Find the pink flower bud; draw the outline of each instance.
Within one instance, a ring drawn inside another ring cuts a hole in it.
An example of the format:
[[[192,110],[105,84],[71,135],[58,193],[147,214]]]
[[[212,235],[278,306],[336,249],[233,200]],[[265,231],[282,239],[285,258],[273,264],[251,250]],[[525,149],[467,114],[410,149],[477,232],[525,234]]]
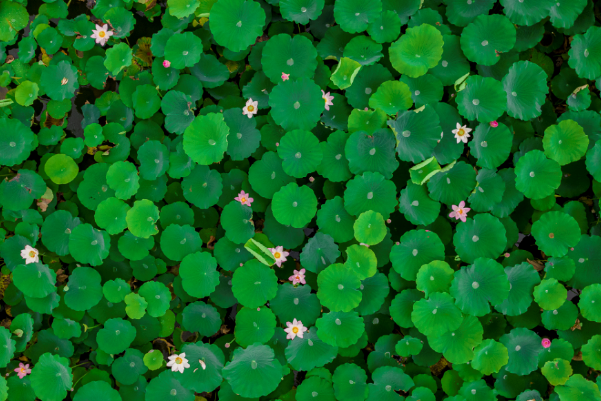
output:
[[[391,222],[391,219],[387,219],[386,223],[387,221],[387,224],[391,224],[392,220]]]
[[[506,257],[510,257],[510,253],[505,253],[504,256]]]
[[[549,338],[545,338],[543,339],[542,340],[542,346],[545,348],[549,348],[551,345],[551,340],[547,339]]]
[[[225,348],[230,348],[230,344],[228,343],[226,343],[225,346]]]
[[[498,127],[498,122],[496,121],[491,121],[489,124],[490,126],[494,128]]]
[[[279,142],[277,142],[276,145],[276,147],[279,147]]]
[[[315,178],[313,177],[309,177],[309,181],[312,182],[316,181],[315,180]]]
[[[170,61],[166,60],[164,60],[163,63],[163,67],[165,68],[169,68],[171,64]]]

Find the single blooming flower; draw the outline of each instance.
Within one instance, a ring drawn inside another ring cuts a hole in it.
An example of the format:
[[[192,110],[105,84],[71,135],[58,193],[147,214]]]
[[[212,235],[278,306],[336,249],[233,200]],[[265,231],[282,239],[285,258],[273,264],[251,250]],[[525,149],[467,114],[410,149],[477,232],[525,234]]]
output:
[[[324,99],[325,105],[325,109],[329,111],[329,106],[333,105],[332,99],[333,101],[334,97],[334,96],[329,94],[331,93],[329,92],[327,92],[327,93],[322,90],[322,98]]]
[[[26,376],[31,373],[31,369],[29,368],[29,364],[27,364],[19,363],[19,367],[14,369],[15,372],[17,372],[19,379],[23,379]]]
[[[285,74],[283,71],[281,77],[281,79],[284,81],[290,80],[289,79],[290,74]]]
[[[452,205],[453,212],[449,213],[449,217],[454,218],[457,220],[461,220],[462,222],[466,222],[467,213],[471,210],[470,208],[466,208],[465,206],[465,202],[461,201],[458,206],[454,205]]]
[[[462,142],[467,143],[470,136],[472,136],[468,134],[473,130],[471,128],[467,128],[467,127],[468,126],[464,125],[463,126],[458,123],[456,125],[456,129],[452,131],[458,143]]]
[[[293,322],[288,322],[286,323],[287,327],[284,331],[288,334],[286,338],[292,340],[297,336],[300,338],[303,338],[303,334],[308,330],[306,327],[304,327],[301,321],[297,321],[297,319],[294,319]]]
[[[543,339],[542,340],[542,346],[545,348],[549,348],[551,345],[551,340],[547,339],[549,338],[545,338]]]
[[[249,98],[249,99],[246,103],[245,107],[243,109],[243,115],[247,115],[249,119],[253,117],[252,116],[258,113],[258,101],[253,102],[252,98]]]
[[[171,64],[169,60],[164,60],[162,64],[164,68],[169,68]]]
[[[25,259],[25,264],[34,263],[38,263],[39,261],[39,251],[35,248],[32,247],[28,245],[26,245],[24,249],[21,252],[21,257]]]
[[[288,253],[290,252],[284,251],[283,246],[278,246],[274,248],[269,248],[273,255],[276,260],[277,267],[281,267],[282,262],[288,261],[286,257],[290,254]]]
[[[293,275],[289,277],[289,281],[293,281],[292,282],[293,285],[302,284],[306,284],[305,277],[305,270],[304,268],[300,270],[301,271],[295,270],[293,271]]]
[[[237,201],[244,205],[251,206],[251,205],[254,200],[254,199],[249,196],[250,194],[244,192],[246,191],[242,190],[235,199]]]
[[[492,121],[489,123],[490,127],[496,128],[497,126],[498,128],[498,122],[496,121]]]
[[[114,33],[110,30],[109,31],[108,26],[109,25],[105,24],[102,26],[96,24],[96,29],[91,31],[94,33],[91,36],[91,38],[94,38],[97,44],[104,46],[109,39]]]
[[[180,353],[182,354],[175,354],[168,357],[169,361],[167,364],[167,367],[171,367],[172,371],[174,372],[178,371],[183,374],[185,368],[189,368],[190,366],[187,359],[185,357],[185,353]]]

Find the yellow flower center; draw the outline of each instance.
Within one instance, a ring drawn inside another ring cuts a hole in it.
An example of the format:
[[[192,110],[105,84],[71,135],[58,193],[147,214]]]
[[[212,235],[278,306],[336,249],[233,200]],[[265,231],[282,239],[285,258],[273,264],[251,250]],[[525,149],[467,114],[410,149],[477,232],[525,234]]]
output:
[[[247,108],[249,112],[253,112],[255,108],[254,107],[253,105],[249,105]]]
[[[176,364],[182,364],[183,360],[179,357],[175,359]]]
[[[20,368],[20,372],[23,373],[25,373],[25,369],[24,368]]]
[[[297,334],[299,331],[298,327],[293,327],[292,330],[293,333]]]
[[[465,133],[464,129],[462,128],[458,130],[457,135],[459,136],[463,136]]]
[[[106,35],[107,34],[103,31],[100,31],[98,34],[98,35],[100,38],[104,38]]]
[[[248,200],[244,197],[241,197],[241,202],[244,203]]]
[[[323,100],[324,98],[324,103],[327,104],[328,103],[328,99],[324,97]]]
[[[457,212],[457,213],[462,214],[463,212],[462,208],[461,210],[460,208]]]
[[[300,276],[296,276],[296,279],[300,281]]]
[[[36,255],[35,251],[30,251],[29,254],[30,258],[34,258]]]
[[[275,258],[277,259],[281,257],[281,254],[279,252],[275,252],[274,255]]]

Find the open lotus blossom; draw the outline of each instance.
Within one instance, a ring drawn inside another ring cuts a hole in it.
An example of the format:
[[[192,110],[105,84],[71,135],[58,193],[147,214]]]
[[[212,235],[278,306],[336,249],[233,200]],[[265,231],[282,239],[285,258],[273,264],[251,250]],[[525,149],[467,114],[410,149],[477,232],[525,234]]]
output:
[[[452,131],[458,143],[462,142],[467,143],[470,136],[472,136],[468,134],[473,130],[471,128],[467,128],[467,127],[468,126],[464,125],[463,126],[458,123],[456,125],[456,129]]]
[[[110,30],[108,28],[108,24],[104,24],[103,26],[96,24],[96,29],[91,31],[94,33],[90,36],[90,37],[95,39],[96,43],[102,45],[100,46],[104,46],[109,39],[114,33]]]
[[[245,107],[243,109],[243,115],[247,115],[249,119],[253,117],[253,115],[254,115],[258,113],[258,101],[253,102],[252,98],[249,98],[249,99],[246,103]]]
[[[171,64],[169,60],[164,60],[162,64],[164,68],[169,68]]]
[[[27,364],[19,363],[19,367],[14,369],[15,373],[16,371],[19,378],[20,379],[22,379],[26,376],[31,373],[31,369],[29,368],[29,364]]]
[[[305,278],[305,274],[306,270],[304,268],[300,270],[301,271],[295,270],[293,271],[293,275],[289,277],[289,281],[293,281],[292,282],[293,285],[302,284],[302,285],[306,284]]]
[[[25,259],[25,264],[34,263],[38,263],[39,261],[39,251],[35,248],[32,247],[28,245],[26,245],[24,249],[20,252],[21,257]]]
[[[242,190],[235,199],[237,201],[244,205],[251,206],[251,205],[254,200],[254,199],[249,196],[250,194],[244,192],[246,191]]]
[[[498,122],[496,121],[492,121],[489,123],[490,127],[494,128],[498,127]]]
[[[282,262],[283,262],[287,261],[287,257],[290,253],[286,251],[284,251],[283,246],[278,246],[274,248],[269,248],[273,255],[276,260],[277,267],[281,267]]]
[[[449,217],[454,218],[457,220],[461,220],[462,222],[466,222],[467,213],[471,210],[470,208],[466,208],[465,206],[465,202],[461,201],[458,206],[456,205],[452,205],[453,212],[449,213]]]
[[[290,74],[285,74],[283,71],[281,77],[283,81],[285,81],[289,80],[289,78]]]
[[[547,338],[543,338],[545,339],[542,339],[542,346],[545,348],[549,348],[551,345],[551,340]]]
[[[329,106],[333,105],[332,99],[333,101],[334,97],[334,96],[329,94],[331,93],[329,92],[327,92],[327,93],[322,90],[322,98],[324,99],[325,105],[325,109],[329,111]]]
[[[308,329],[307,328],[303,326],[302,322],[297,320],[298,319],[294,319],[293,322],[288,322],[286,323],[287,327],[284,331],[288,333],[286,338],[292,340],[297,336],[302,339],[304,334]]]
[[[181,373],[183,373],[185,369],[190,367],[190,365],[185,357],[185,353],[180,353],[182,354],[175,354],[168,357],[169,361],[166,366],[171,368],[173,372],[179,371]]]

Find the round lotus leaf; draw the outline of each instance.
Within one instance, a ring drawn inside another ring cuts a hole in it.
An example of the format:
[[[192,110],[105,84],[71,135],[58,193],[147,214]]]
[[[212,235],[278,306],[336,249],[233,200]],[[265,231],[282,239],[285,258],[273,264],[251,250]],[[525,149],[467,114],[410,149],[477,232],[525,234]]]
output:
[[[567,299],[567,291],[565,287],[555,279],[549,278],[541,281],[541,283],[534,288],[534,299],[543,310],[554,310],[561,307]]]
[[[359,290],[361,283],[359,277],[355,274],[353,270],[341,264],[332,264],[318,274],[317,283],[319,288],[317,295],[320,300],[322,305],[335,312],[341,311],[348,312],[358,306],[362,298],[362,294]]]
[[[41,263],[30,263],[23,265],[19,265],[13,270],[12,275],[14,285],[27,296],[33,298],[43,298],[56,291],[56,273],[47,266]]]
[[[379,0],[368,3],[362,3],[351,0],[343,0],[335,4],[334,13],[335,20],[339,23],[344,32],[355,33],[363,31],[368,27],[369,22],[382,12],[382,2]]]
[[[277,278],[274,271],[254,258],[235,271],[232,280],[232,291],[239,302],[245,306],[252,308],[256,308],[262,306],[268,301],[276,296],[277,292]]]
[[[158,228],[156,224],[159,218],[159,209],[152,201],[146,199],[135,201],[133,207],[127,211],[126,218],[127,226],[131,233],[136,236],[142,238],[147,238],[158,233]]]
[[[583,289],[580,298],[578,305],[583,316],[587,319],[596,322],[601,322],[601,309],[598,304],[601,304],[601,284],[591,284]]]
[[[492,339],[486,339],[474,349],[474,357],[471,363],[474,369],[475,369],[486,375],[499,372],[502,367],[506,365],[509,359],[507,348],[502,344]]]
[[[307,186],[303,186],[299,187],[296,183],[291,183],[281,188],[273,197],[272,208],[273,214],[277,221],[284,225],[289,225],[295,228],[301,228],[308,224],[315,215],[317,208],[317,200],[313,191]]]
[[[588,148],[589,143],[589,139],[582,127],[576,122],[572,120],[565,120],[556,125],[549,126],[545,131],[543,139],[543,144],[545,153],[550,159],[554,160],[562,166],[579,160],[584,156]]]
[[[448,361],[454,363],[466,363],[470,361],[474,358],[474,348],[482,342],[483,334],[483,329],[479,320],[473,316],[466,316],[463,320],[458,328],[449,331],[441,335],[429,338],[429,343],[434,351],[441,352]]]
[[[244,307],[236,313],[236,325],[234,333],[237,343],[243,347],[247,347],[252,344],[258,343],[263,344],[267,343],[275,334],[276,318],[273,312],[268,308],[252,308]]]
[[[191,295],[200,298],[206,297],[211,294],[219,283],[219,275],[217,271],[217,261],[209,254],[205,252],[195,252],[184,257],[180,265],[180,275],[182,278],[182,284],[186,292]]]
[[[211,32],[218,44],[225,47],[231,51],[238,52],[247,48],[255,42],[258,36],[261,36],[266,17],[265,12],[259,3],[254,1],[236,0],[219,0],[211,9],[211,13],[212,19],[211,23],[212,27]]]
[[[343,347],[348,347],[356,343],[361,336],[365,328],[365,324],[355,311],[349,312],[331,312],[323,314],[321,318],[317,319],[316,324],[319,338],[324,342],[332,346]]]
[[[466,87],[457,95],[457,104],[459,113],[464,117],[470,120],[476,120],[482,123],[489,123],[498,119],[507,110],[507,97],[502,84],[494,78],[484,77],[477,75],[472,75],[465,81]]]
[[[532,226],[532,233],[539,248],[548,255],[556,257],[560,257],[566,255],[569,249],[577,245],[580,240],[580,230],[577,222],[572,216],[561,212],[551,211],[542,215]]]
[[[496,64],[500,59],[497,52],[503,53],[507,52],[513,48],[516,42],[516,29],[509,19],[503,15],[495,14],[493,15],[479,15],[469,24],[463,30],[461,36],[461,48],[467,59],[480,65],[488,66]]]
[[[180,261],[189,255],[200,250],[202,244],[202,240],[194,228],[189,225],[184,225],[170,224],[163,232],[160,239],[161,249],[165,255],[171,260]]]
[[[453,237],[453,243],[457,252],[461,259],[468,263],[473,263],[478,257],[493,258],[497,258],[503,251],[507,243],[505,227],[497,218],[488,214],[476,214],[472,220],[468,218],[466,222],[457,224],[457,230]]]
[[[519,375],[525,375],[537,369],[538,365],[538,355],[542,347],[541,342],[541,338],[534,332],[524,328],[515,328],[509,333],[504,335],[500,338],[500,342],[508,349],[509,361],[506,367],[507,371]]]
[[[59,401],[67,398],[67,392],[71,390],[73,383],[72,371],[68,359],[57,355],[53,355],[48,352],[40,356],[38,361],[33,368],[30,376],[31,386],[38,398],[53,401]]]
[[[427,299],[423,299],[416,302],[411,314],[411,318],[417,329],[422,333],[428,336],[439,336],[446,332],[458,329],[462,322],[461,312],[454,304],[453,298],[448,293],[434,293]]]
[[[397,41],[392,44],[390,48],[390,60],[394,68],[401,73],[413,78],[416,78],[425,74],[431,68],[436,66],[441,59],[443,52],[443,38],[439,31],[431,25],[427,24],[423,24],[416,27],[408,28],[405,34]]]
[[[98,304],[102,298],[101,276],[97,271],[89,267],[81,266],[73,270],[67,283],[65,290],[64,301],[68,307],[76,311],[85,311]]]
[[[46,173],[55,184],[66,184],[74,180],[80,170],[77,165],[71,157],[61,154],[57,154],[48,159],[44,167]]]
[[[282,367],[279,361],[275,357],[273,349],[265,345],[254,344],[245,349],[237,348],[233,353],[233,357],[232,361],[227,363],[223,369],[222,374],[232,387],[232,390],[243,397],[250,398],[257,398],[269,394],[277,388],[282,378]]]

